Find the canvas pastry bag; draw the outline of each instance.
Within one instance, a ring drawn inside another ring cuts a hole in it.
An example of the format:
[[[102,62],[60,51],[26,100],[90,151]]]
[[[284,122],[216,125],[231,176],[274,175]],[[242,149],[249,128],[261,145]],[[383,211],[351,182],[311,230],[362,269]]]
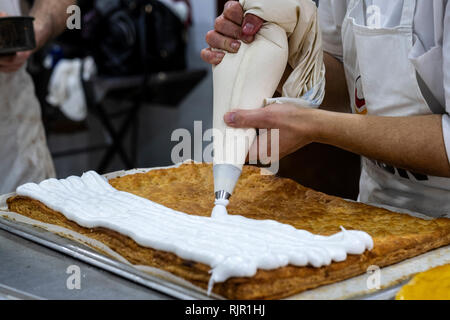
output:
[[[342,29],[342,33],[344,53],[344,63],[353,112],[361,114],[368,114],[382,116],[407,116],[432,114],[432,112],[419,87],[416,71],[408,55],[413,45],[413,22],[416,0],[404,0],[402,12],[398,19],[398,25],[391,28],[381,28],[376,16],[368,16],[369,10],[377,8],[368,8],[363,0],[352,0],[349,5]],[[450,179],[421,174],[394,167],[362,156],[362,172],[360,180],[360,190],[359,201],[387,205],[403,208],[433,216],[439,216],[450,213]]]

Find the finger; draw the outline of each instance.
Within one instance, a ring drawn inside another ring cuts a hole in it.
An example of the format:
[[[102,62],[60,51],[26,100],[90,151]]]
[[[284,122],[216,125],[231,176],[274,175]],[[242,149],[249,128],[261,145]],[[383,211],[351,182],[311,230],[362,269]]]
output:
[[[0,12],[0,17],[6,17],[9,15],[5,12]]]
[[[31,54],[31,52],[30,51],[27,51],[23,52],[19,52],[11,56],[1,57],[0,60],[0,66],[9,67],[19,68],[24,64]]]
[[[262,108],[263,109],[247,110],[236,110],[225,114],[224,119],[225,123],[231,127],[240,128],[262,128],[260,129],[269,128],[274,128],[274,123],[272,113],[270,109]]]
[[[17,52],[16,55],[16,60],[19,61],[23,62],[25,61],[31,56],[32,52],[33,51],[20,51],[22,52]]]
[[[225,5],[223,15],[225,18],[235,23],[240,26],[241,26],[243,19],[243,13],[244,15],[243,9],[239,2],[235,1],[228,1]]]
[[[17,58],[17,52],[16,54],[5,56],[0,57],[0,66],[6,66],[14,63]]]
[[[0,67],[0,72],[5,73],[12,73],[18,71],[20,68],[20,66],[9,66],[5,67]]]
[[[223,35],[228,36],[234,39],[239,39],[241,36],[241,26],[231,21],[224,17],[224,15],[220,15],[215,21],[214,30]]]
[[[206,36],[206,41],[212,48],[221,49],[232,53],[236,53],[239,49],[241,45],[239,41],[222,35],[220,33],[213,31],[209,31]]]
[[[244,20],[242,24],[242,31],[243,39],[247,41],[247,40],[252,39],[261,28],[264,22],[264,20],[252,14],[247,14],[244,19]]]
[[[225,54],[224,53],[219,51],[214,51],[210,49],[212,48],[206,48],[201,51],[201,58],[206,62],[210,64],[216,65],[220,63],[222,60]]]

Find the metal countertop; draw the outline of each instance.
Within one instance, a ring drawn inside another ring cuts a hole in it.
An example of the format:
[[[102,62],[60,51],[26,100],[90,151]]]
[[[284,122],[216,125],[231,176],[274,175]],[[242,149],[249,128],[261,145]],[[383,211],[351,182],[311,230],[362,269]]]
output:
[[[12,234],[0,229],[0,299],[31,299],[35,298],[52,299],[172,299],[168,296],[127,280],[73,258]],[[71,274],[66,273],[67,268],[72,265],[79,266],[81,275],[80,289],[68,289],[66,283]]]

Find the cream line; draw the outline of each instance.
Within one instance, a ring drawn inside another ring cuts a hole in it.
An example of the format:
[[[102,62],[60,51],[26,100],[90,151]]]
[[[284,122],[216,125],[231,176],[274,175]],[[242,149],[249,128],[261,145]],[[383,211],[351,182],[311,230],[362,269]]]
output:
[[[144,198],[114,189],[103,177],[90,170],[81,177],[71,177],[62,180],[50,179],[37,184],[31,183],[18,187],[17,193],[40,201],[50,208],[60,212],[68,218],[85,227],[104,227],[131,237],[140,245],[177,254],[182,258],[206,264],[211,267],[210,291],[215,282],[222,282],[231,277],[252,277],[258,269],[274,269],[288,265],[321,267],[335,261],[344,261],[348,254],[360,254],[373,247],[373,240],[366,232],[345,229],[331,236],[321,236],[271,220],[255,220],[236,215],[220,214],[209,217],[195,216],[176,211]],[[225,203],[217,203],[225,208]]]

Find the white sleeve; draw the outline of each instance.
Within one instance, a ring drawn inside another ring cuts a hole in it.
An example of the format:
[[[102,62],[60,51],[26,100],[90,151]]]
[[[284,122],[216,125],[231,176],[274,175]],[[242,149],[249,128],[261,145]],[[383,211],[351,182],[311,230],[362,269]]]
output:
[[[450,110],[450,5],[448,2],[446,5],[444,20],[444,26],[443,47],[442,46],[443,53],[443,64],[445,99],[446,115],[445,113],[442,119],[442,123],[444,139],[448,158],[450,164],[450,116],[449,118]]]
[[[347,0],[319,0],[319,7],[318,11],[320,27],[322,31],[323,49],[326,52],[332,55],[342,61],[343,55],[343,49],[341,33],[342,24],[346,14],[347,8]]]

